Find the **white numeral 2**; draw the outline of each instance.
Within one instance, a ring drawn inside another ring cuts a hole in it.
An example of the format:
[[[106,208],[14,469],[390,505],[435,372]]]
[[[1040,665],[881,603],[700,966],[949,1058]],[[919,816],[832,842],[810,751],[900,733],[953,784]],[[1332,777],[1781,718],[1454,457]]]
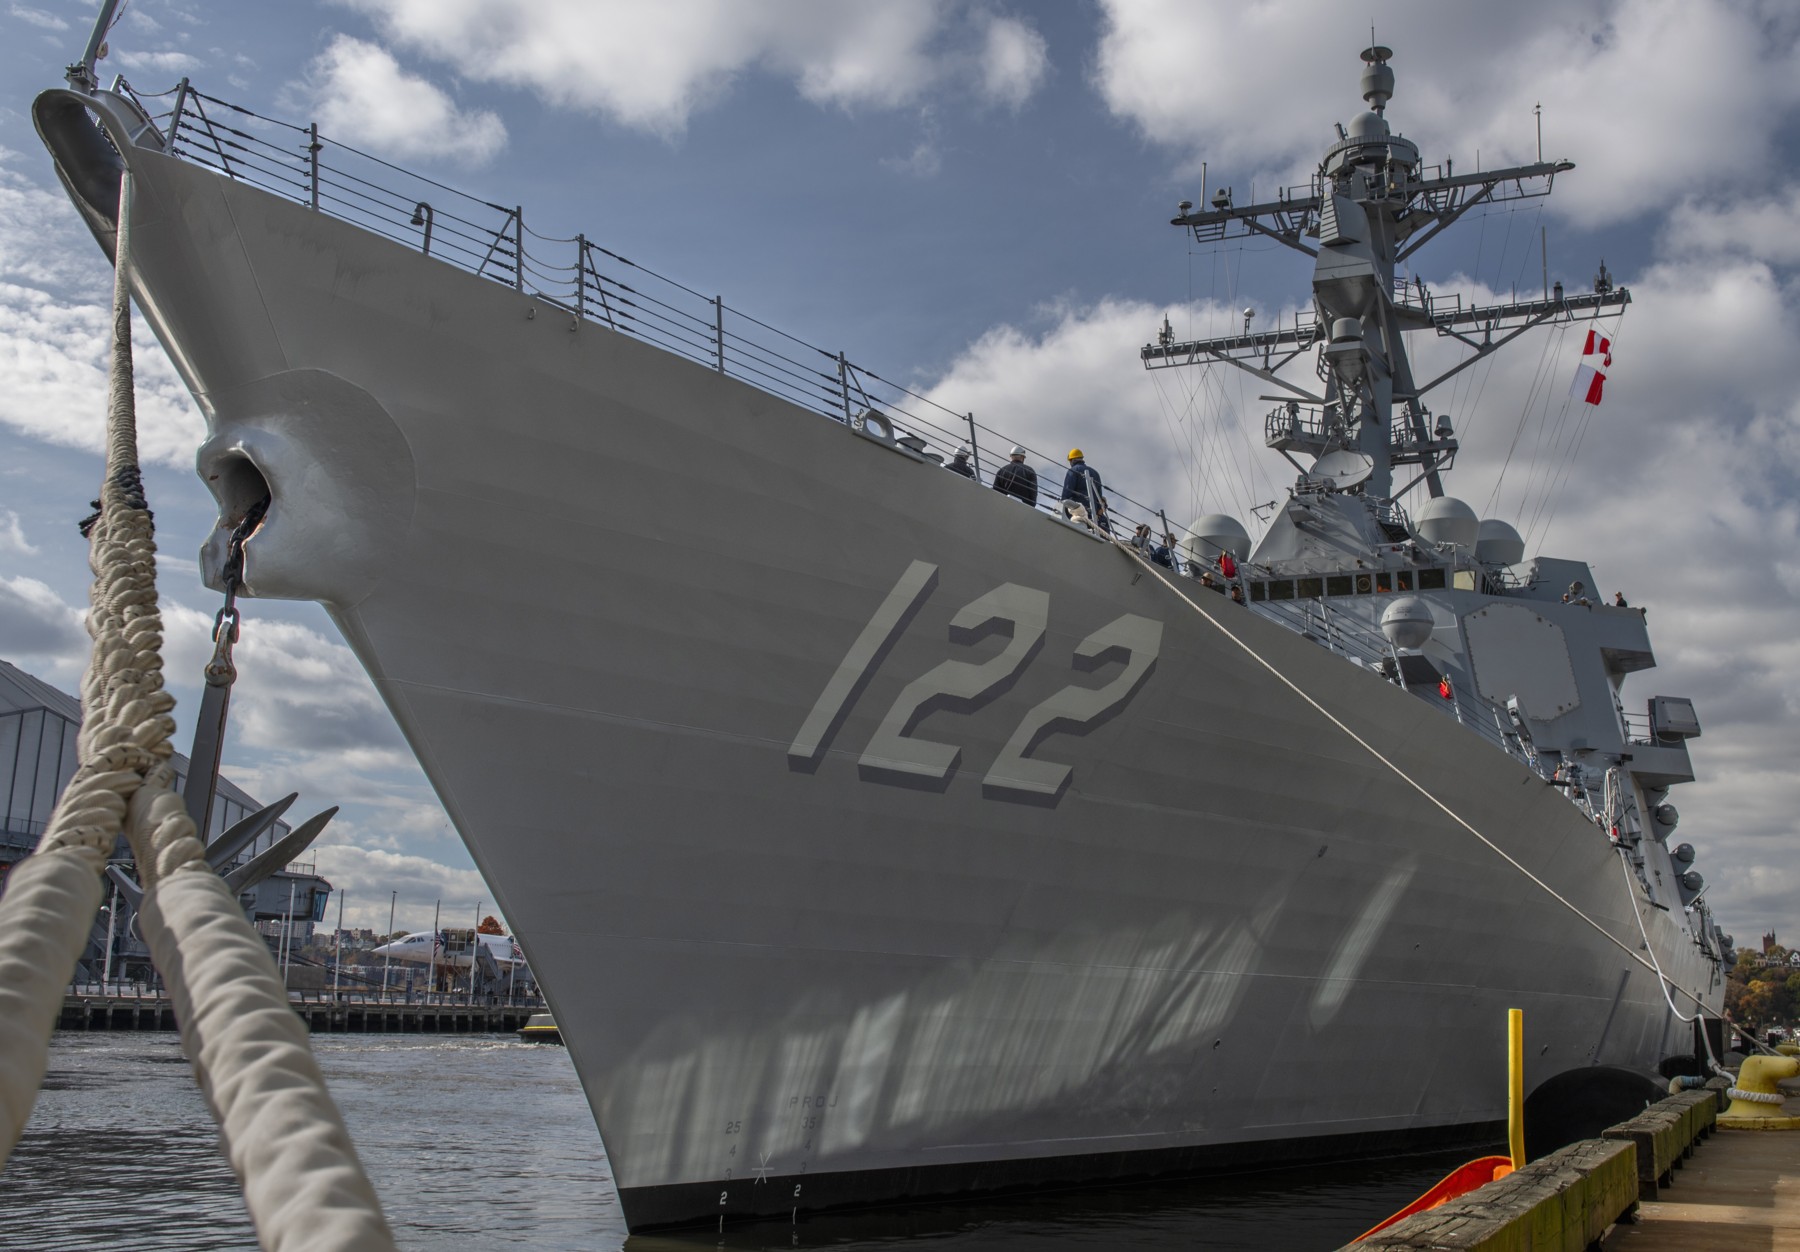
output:
[[[1002,750],[983,782],[984,792],[998,798],[1058,798],[1073,772],[1067,765],[1029,759],[1029,753],[1052,733],[1085,732],[1100,724],[1128,701],[1152,671],[1160,650],[1163,623],[1128,613],[1094,632],[1075,649],[1075,666],[1090,671],[1109,661],[1123,658],[1125,667],[1112,681],[1099,688],[1065,687],[1029,711]]]
[[[886,714],[858,761],[864,778],[943,789],[961,758],[960,746],[912,737],[910,732],[925,717],[941,708],[973,713],[1010,689],[1041,648],[1047,627],[1050,597],[1043,591],[1007,583],[969,603],[951,620],[950,639],[962,645],[975,644],[1003,627],[1011,629],[1009,643],[986,662],[944,661],[905,687]],[[1163,634],[1163,623],[1128,613],[1091,634],[1075,649],[1074,668],[1089,672],[1122,660],[1123,670],[1102,687],[1067,686],[1028,711],[983,780],[984,793],[991,798],[1055,805],[1072,777],[1071,766],[1032,759],[1030,754],[1054,733],[1084,734],[1104,723],[1130,700],[1155,667]],[[815,770],[854,702],[937,585],[937,566],[914,560],[896,583],[850,648],[815,703],[787,752],[790,768],[804,772]]]
[[[984,662],[945,661],[906,686],[886,714],[858,762],[865,777],[897,774],[932,780],[946,780],[962,754],[959,746],[910,737],[907,733],[927,715],[941,708],[972,713],[1008,689],[1042,645],[1048,619],[1049,595],[1042,591],[1008,583],[988,592],[960,610],[950,624],[951,641],[970,645],[986,637],[997,626],[1010,626],[1012,638],[1001,652]]]

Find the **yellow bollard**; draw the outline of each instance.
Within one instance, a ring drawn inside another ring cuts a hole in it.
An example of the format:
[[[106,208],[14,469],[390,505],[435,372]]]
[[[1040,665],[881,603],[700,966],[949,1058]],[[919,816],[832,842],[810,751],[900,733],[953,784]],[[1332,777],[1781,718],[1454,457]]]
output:
[[[1734,1086],[1727,1092],[1733,1104],[1717,1119],[1719,1126],[1763,1130],[1800,1130],[1800,1117],[1786,1116],[1783,1110],[1784,1098],[1775,1086],[1780,1080],[1800,1076],[1800,1058],[1758,1055],[1747,1058],[1740,1067]]]
[[[1509,1052],[1509,1149],[1514,1170],[1522,1168],[1525,1163],[1525,1150],[1523,1116],[1524,1092],[1523,1010],[1514,1008],[1508,1014]]]

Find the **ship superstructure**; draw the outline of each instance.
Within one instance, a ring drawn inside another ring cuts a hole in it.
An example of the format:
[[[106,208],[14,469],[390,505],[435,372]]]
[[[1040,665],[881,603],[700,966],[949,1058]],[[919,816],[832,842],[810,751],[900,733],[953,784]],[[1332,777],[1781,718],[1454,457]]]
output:
[[[1310,199],[1182,216],[1196,232],[1255,228],[1319,253],[1314,323],[1268,340],[1153,345],[1148,362],[1237,357],[1292,394],[1271,440],[1310,463],[1254,553],[1240,524],[1209,517],[1188,530],[1182,573],[1151,564],[1085,525],[944,472],[939,450],[994,434],[592,243],[533,236],[522,213],[394,177],[308,128],[271,124],[183,85],[154,100],[78,71],[71,88],[41,95],[35,119],[75,203],[107,247],[124,171],[133,178],[134,291],[210,424],[198,463],[222,514],[203,564],[216,583],[224,542],[251,509],[266,508],[245,552],[245,594],[320,600],[388,704],[532,960],[582,1079],[633,1229],[912,1198],[1484,1142],[1504,1115],[1493,1025],[1518,1006],[1532,1023],[1531,1086],[1599,1064],[1644,1069],[1693,1047],[1686,1017],[1722,997],[1719,938],[1662,841],[1674,819],[1661,793],[1688,775],[1689,706],[1664,699],[1638,733],[1617,707],[1618,679],[1652,660],[1640,614],[1561,598],[1581,566],[1522,557],[1517,541],[1439,497],[1413,522],[1394,504],[1396,465],[1440,475],[1455,447],[1405,366],[1405,327],[1481,335],[1617,306],[1622,291],[1479,315],[1392,293],[1392,260],[1480,198],[1555,172],[1428,177],[1377,110],[1331,150]],[[1318,347],[1327,366],[1316,390],[1277,380],[1274,354]],[[1204,588],[1221,549],[1240,562],[1246,607]],[[1392,94],[1385,55],[1371,57],[1364,92]]]
[[[1620,691],[1625,677],[1654,666],[1642,611],[1602,596],[1585,562],[1539,557],[1526,562],[1520,533],[1503,519],[1479,519],[1469,505],[1444,493],[1443,477],[1460,447],[1448,414],[1434,414],[1427,400],[1438,388],[1537,326],[1592,323],[1622,311],[1632,297],[1600,266],[1590,293],[1566,293],[1560,281],[1540,299],[1487,305],[1440,297],[1399,268],[1441,232],[1478,206],[1547,195],[1572,162],[1555,160],[1456,175],[1453,164],[1425,167],[1416,145],[1391,129],[1385,110],[1396,89],[1390,49],[1375,44],[1362,52],[1364,112],[1339,130],[1308,186],[1286,189],[1272,202],[1237,207],[1223,188],[1203,211],[1184,201],[1174,222],[1204,245],[1246,235],[1275,240],[1314,259],[1311,309],[1288,327],[1178,343],[1168,325],[1141,353],[1147,369],[1223,362],[1247,371],[1283,394],[1265,418],[1265,440],[1300,472],[1252,553],[1242,523],[1223,514],[1201,518],[1187,536],[1187,554],[1196,570],[1213,568],[1221,551],[1244,563],[1244,587],[1255,609],[1423,696],[1554,782],[1625,851],[1650,899],[1687,915],[1696,942],[1720,952],[1729,945],[1706,909],[1693,846],[1668,844],[1678,818],[1667,791],[1694,778],[1685,743],[1701,733],[1691,699],[1655,696],[1641,712],[1627,713]],[[1456,339],[1469,351],[1429,379],[1415,375],[1405,338],[1416,331]],[[1314,353],[1316,384],[1304,386],[1278,371],[1307,352]],[[1423,483],[1430,496],[1416,518],[1407,518],[1399,497]]]

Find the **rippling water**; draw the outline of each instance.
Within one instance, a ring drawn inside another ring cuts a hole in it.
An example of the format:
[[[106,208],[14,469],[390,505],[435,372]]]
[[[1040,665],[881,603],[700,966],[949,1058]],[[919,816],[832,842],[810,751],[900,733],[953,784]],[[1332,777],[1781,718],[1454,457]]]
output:
[[[1021,1252],[1128,1247],[1141,1252],[1333,1250],[1411,1199],[1462,1159],[1460,1154],[1250,1177],[1074,1192],[976,1204],[913,1206],[870,1215],[803,1217],[797,1227],[770,1223],[705,1234],[627,1238],[603,1153],[565,1050],[498,1037],[374,1036],[314,1036],[315,1049],[403,1247],[410,1249],[597,1249],[612,1252],[687,1252],[692,1249],[875,1248],[910,1242],[938,1252]],[[0,1248],[190,1250],[255,1249],[255,1240],[200,1096],[173,1034],[57,1034],[48,1076],[26,1134],[0,1179]]]

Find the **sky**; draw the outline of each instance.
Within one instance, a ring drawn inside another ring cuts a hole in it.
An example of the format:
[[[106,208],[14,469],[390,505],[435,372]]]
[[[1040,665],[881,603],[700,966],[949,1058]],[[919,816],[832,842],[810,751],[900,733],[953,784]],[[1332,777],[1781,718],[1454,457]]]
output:
[[[1284,496],[1292,471],[1261,443],[1261,386],[1228,370],[1144,372],[1136,354],[1167,315],[1183,337],[1291,316],[1307,299],[1308,262],[1270,242],[1202,250],[1166,223],[1177,203],[1228,185],[1240,204],[1307,179],[1338,123],[1359,114],[1357,53],[1375,36],[1395,49],[1390,122],[1434,161],[1469,169],[1535,159],[1540,115],[1544,156],[1575,161],[1552,196],[1477,213],[1411,263],[1435,292],[1486,299],[1536,295],[1547,278],[1585,292],[1601,259],[1634,299],[1618,330],[1604,404],[1592,410],[1565,400],[1579,360],[1579,331],[1541,329],[1462,377],[1442,401],[1464,444],[1448,490],[1525,534],[1529,553],[1588,560],[1602,590],[1645,607],[1660,668],[1627,680],[1628,710],[1659,694],[1691,696],[1705,730],[1690,746],[1699,779],[1671,794],[1722,924],[1743,945],[1769,929],[1800,937],[1800,863],[1791,840],[1800,740],[1800,393],[1791,382],[1800,336],[1794,305],[1800,243],[1800,10],[1777,2],[1563,0],[1502,5],[925,0],[349,0],[227,4],[219,0],[133,0],[112,33],[100,73],[158,93],[185,75],[208,94],[299,123],[497,203],[521,204],[541,234],[588,237],[1039,448],[1079,443],[1112,485],[1184,522],[1220,510],[1256,526],[1251,506]],[[75,531],[100,478],[109,268],[62,195],[30,123],[30,100],[80,54],[97,4],[0,1],[0,656],[73,691],[85,659],[86,547]],[[314,605],[247,603],[226,771],[256,796],[302,792],[297,816],[341,803],[313,859],[345,896],[347,925],[421,929],[491,899],[361,669]],[[191,465],[205,423],[152,338],[139,335],[139,407],[179,720],[194,709],[216,597],[200,584],[195,555],[215,512]],[[1456,359],[1429,343],[1413,350],[1426,363]]]

